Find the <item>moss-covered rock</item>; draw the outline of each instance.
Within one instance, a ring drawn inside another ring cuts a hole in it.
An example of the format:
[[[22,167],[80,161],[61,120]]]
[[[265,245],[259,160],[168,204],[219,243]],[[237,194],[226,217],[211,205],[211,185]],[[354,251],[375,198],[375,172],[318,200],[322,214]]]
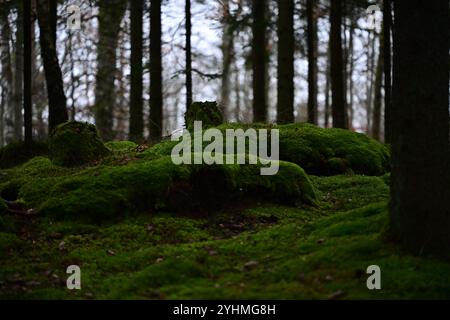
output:
[[[389,170],[389,162],[390,156],[388,148],[375,140],[368,137],[364,134],[349,131],[342,129],[325,129],[309,124],[290,124],[275,127],[280,129],[280,158],[284,160],[296,163],[306,170],[309,174],[322,175],[329,175],[345,173],[352,171],[357,174],[374,175],[381,175]]]
[[[223,116],[216,102],[214,101],[210,102],[206,101],[204,102],[194,102],[186,112],[184,118],[185,116],[185,120],[186,128],[189,130],[193,129],[194,125],[194,121],[202,121],[203,128],[220,125],[223,121]]]
[[[19,165],[36,156],[48,154],[48,146],[46,142],[34,141],[27,145],[21,141],[19,142],[13,142],[2,148],[0,148],[0,168],[10,168]]]
[[[138,146],[137,144],[131,141],[108,141],[110,142],[106,142],[105,145],[109,150],[119,152],[126,152],[131,151],[137,148]]]
[[[50,135],[49,144],[49,155],[52,162],[58,165],[70,167],[88,164],[90,162],[98,160],[110,153],[101,140],[94,125],[88,123],[72,121],[74,122],[68,122],[58,125]]]
[[[331,175],[352,173],[370,175],[381,175],[389,171],[390,153],[388,147],[363,134],[341,129],[325,129],[309,124],[268,125],[262,124],[234,124],[223,124],[216,127],[224,133],[228,129],[241,129],[246,130],[250,128],[257,129],[279,129],[279,135],[280,159],[298,164],[309,174],[320,175]],[[145,151],[140,156],[144,158],[152,158],[170,155],[172,148],[179,142],[167,140],[153,146]],[[248,150],[248,140],[246,140],[246,150]],[[211,142],[203,142],[204,147]]]
[[[36,178],[20,186],[19,194],[28,206],[39,209],[40,214],[57,218],[85,219],[90,221],[99,222],[123,216],[129,213],[146,210],[192,211],[205,209],[212,210],[218,209],[228,202],[234,201],[244,197],[254,197],[289,204],[300,202],[313,204],[316,198],[315,191],[303,170],[294,164],[281,162],[278,174],[271,176],[260,176],[260,165],[174,165],[170,157],[162,157],[155,160],[134,162],[120,166],[104,166],[85,170],[77,174],[59,177]]]

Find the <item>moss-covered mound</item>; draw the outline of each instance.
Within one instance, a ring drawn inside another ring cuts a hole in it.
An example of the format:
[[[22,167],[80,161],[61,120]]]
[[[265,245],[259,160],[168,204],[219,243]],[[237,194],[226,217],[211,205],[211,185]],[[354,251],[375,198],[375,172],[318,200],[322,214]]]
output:
[[[131,141],[108,141],[110,142],[106,142],[105,145],[109,150],[119,152],[127,152],[137,148],[138,146],[137,144]]]
[[[221,112],[215,101],[212,102],[206,101],[204,102],[194,102],[186,112],[185,115],[185,122],[186,126],[189,130],[193,129],[194,125],[194,121],[202,121],[203,127],[208,127],[220,125],[223,121],[223,117]]]
[[[73,174],[36,176],[32,179],[14,179],[20,182],[18,186],[18,196],[27,206],[39,209],[40,214],[61,218],[80,218],[97,222],[122,216],[127,213],[145,210],[184,210],[188,212],[205,209],[212,210],[218,209],[225,204],[245,197],[258,198],[287,204],[306,203],[313,204],[316,199],[316,194],[307,176],[301,168],[292,163],[280,162],[279,172],[272,176],[260,176],[260,165],[175,165],[169,156],[150,161],[139,161],[120,166],[103,166],[93,167]]]
[[[94,125],[83,122],[68,122],[58,125],[51,134],[49,140],[49,154],[50,158],[55,164],[68,167],[88,164],[90,162],[95,161],[109,154],[109,151],[102,142]]]
[[[332,175],[352,173],[368,175],[381,175],[389,171],[390,153],[388,147],[363,134],[341,129],[327,129],[308,124],[293,124],[273,126],[261,124],[224,124],[216,127],[224,133],[228,129],[241,129],[246,130],[250,128],[257,129],[279,129],[279,142],[280,160],[296,163],[309,174],[318,175]],[[170,155],[172,148],[179,142],[166,140],[144,151],[140,156],[144,158],[151,158]],[[211,142],[203,142],[204,147]],[[247,143],[246,150],[248,150],[248,139]]]
[[[296,163],[303,167],[308,173],[318,175],[331,175],[352,172],[357,174],[374,175],[381,175],[387,172],[389,168],[390,155],[387,147],[363,134],[341,129],[325,129],[309,124],[290,124],[275,127],[280,129],[280,158],[284,160]]]
[[[48,154],[48,147],[46,142],[37,141],[33,141],[27,145],[22,141],[13,142],[2,148],[0,148],[0,168],[10,168],[19,165],[36,156]]]

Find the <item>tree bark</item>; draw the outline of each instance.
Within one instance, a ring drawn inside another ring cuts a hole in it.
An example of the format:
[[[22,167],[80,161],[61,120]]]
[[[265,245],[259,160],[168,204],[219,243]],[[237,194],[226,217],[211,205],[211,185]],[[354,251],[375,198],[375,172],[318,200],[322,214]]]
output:
[[[9,4],[2,4],[0,16],[0,53],[1,51],[0,61],[2,72],[0,80],[1,89],[2,89],[0,117],[0,145],[3,146],[5,142],[6,131],[8,123],[5,118],[6,116],[9,118],[13,112],[11,112],[13,101],[13,90],[12,86],[13,82],[11,52],[9,41],[11,36],[11,32],[8,19],[10,10]]]
[[[62,75],[58,60],[55,44],[56,44],[56,4],[51,0],[37,0],[37,9],[40,34],[40,40],[41,54],[43,61],[46,79],[49,110],[49,119],[48,129],[49,134],[58,124],[68,121],[68,116],[66,104],[66,97],[64,91]]]
[[[235,29],[230,18],[231,14],[228,0],[224,0],[222,6],[223,6],[222,23],[222,43],[221,47],[222,55],[222,80],[220,97],[221,105],[224,115],[224,119],[228,120],[231,116],[230,103],[230,78],[231,68],[234,56],[234,31]]]
[[[372,128],[372,137],[377,140],[380,140],[381,136],[380,135],[381,120],[382,98],[382,89],[384,62],[383,39],[383,35],[380,35],[379,40],[379,52],[377,65],[375,77],[374,90],[374,96]]]
[[[278,62],[277,103],[277,123],[290,123],[294,122],[294,46],[295,42],[294,31],[294,0],[278,0],[278,7],[279,12],[278,21]]]
[[[383,36],[384,44],[383,42],[384,56],[384,143],[390,143],[391,131],[391,122],[390,118],[391,110],[391,86],[392,88],[391,79],[391,37],[392,15],[391,11],[392,9],[392,4],[391,0],[384,0],[383,13]]]
[[[253,36],[252,43],[252,57],[253,79],[252,83],[253,89],[253,122],[266,122],[267,116],[267,103],[266,96],[267,92],[266,73],[267,66],[266,47],[266,0],[252,0],[252,16],[253,14],[252,31]]]
[[[192,103],[192,63],[191,40],[192,27],[191,20],[191,4],[190,0],[185,0],[185,17],[186,21],[185,26],[186,31],[185,40],[185,54],[186,64],[185,68],[186,78],[186,111],[189,109]]]
[[[121,21],[126,9],[126,2],[121,0],[99,0],[99,37],[97,49],[97,66],[95,96],[95,122],[101,136],[105,141],[114,139],[113,124],[113,112],[116,104],[115,93],[115,86],[114,84],[117,72],[116,64],[117,56],[116,52]]]
[[[19,141],[23,139],[23,117],[22,113],[23,105],[23,71],[24,63],[23,48],[24,27],[23,10],[23,0],[19,0],[17,3],[17,12],[16,35],[16,39],[14,51],[15,62],[14,71],[14,117],[14,128],[13,133],[14,140]]]
[[[450,184],[449,163],[449,52],[449,0],[436,0],[425,2],[418,0],[394,1],[395,16],[393,53],[392,132],[392,163],[390,217],[390,230],[392,235],[410,251],[417,254],[432,254],[449,256],[450,238],[449,188]]]
[[[344,80],[344,69],[343,56],[341,31],[342,19],[342,4],[340,0],[331,0],[330,22],[331,26],[330,35],[330,48],[331,62],[330,69],[331,73],[332,105],[333,127],[338,128],[348,128],[348,124],[346,108],[346,102]]]
[[[143,139],[143,99],[142,95],[143,91],[143,73],[142,58],[143,54],[142,51],[143,15],[143,2],[139,0],[130,0],[131,45],[131,53],[130,96],[130,109],[129,132],[129,139],[134,142],[141,143]]]
[[[153,141],[158,141],[162,138],[163,116],[163,104],[162,81],[162,66],[161,43],[161,0],[151,0],[151,13],[150,47],[150,79],[151,77],[150,86],[150,139]]]
[[[31,90],[32,80],[31,68],[32,62],[32,34],[31,32],[32,28],[31,24],[32,20],[31,15],[31,5],[30,1],[23,1],[23,71],[23,89],[24,131],[24,140],[25,144],[30,145],[33,139],[32,136],[32,94]]]

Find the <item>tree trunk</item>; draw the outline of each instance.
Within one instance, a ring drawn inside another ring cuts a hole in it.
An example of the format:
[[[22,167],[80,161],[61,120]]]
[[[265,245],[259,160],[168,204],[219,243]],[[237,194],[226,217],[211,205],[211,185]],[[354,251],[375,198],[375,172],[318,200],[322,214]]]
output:
[[[391,48],[391,36],[392,14],[391,12],[392,8],[391,4],[391,0],[384,0],[383,13],[383,27],[384,41],[383,45],[384,53],[384,108],[384,143],[390,143],[391,131],[390,127],[391,127],[390,115],[391,111]]]
[[[373,70],[375,67],[375,42],[376,36],[373,32],[369,31],[368,38],[367,73],[366,101],[366,111],[367,117],[366,121],[367,123],[366,128],[366,132],[369,136],[373,130],[371,130],[372,124],[372,103],[374,76],[375,72]]]
[[[354,99],[353,97],[354,85],[353,81],[354,63],[354,45],[355,21],[351,17],[351,23],[349,33],[348,59],[348,71],[346,79],[347,85],[348,97],[347,108],[348,122],[348,126],[351,130],[353,127],[353,120],[354,116],[353,103]]]
[[[223,29],[221,50],[222,52],[222,80],[220,97],[221,105],[224,115],[224,119],[229,120],[231,115],[230,108],[230,78],[231,68],[234,56],[234,31],[235,29],[230,18],[231,14],[228,0],[223,0],[222,29]]]
[[[51,0],[37,0],[37,9],[40,34],[40,40],[41,54],[43,61],[46,79],[48,99],[49,109],[49,133],[59,124],[68,121],[68,115],[66,105],[66,97],[64,91],[62,75],[58,60],[55,44],[56,44],[56,4]]]
[[[380,35],[379,40],[380,41],[379,48],[379,52],[377,65],[375,78],[374,89],[374,99],[372,129],[372,137],[377,140],[380,140],[381,115],[382,103],[382,89],[384,62],[383,39],[383,35]]]
[[[113,113],[115,105],[115,80],[117,71],[116,64],[117,57],[116,52],[121,21],[126,9],[126,2],[121,0],[99,0],[99,36],[97,51],[97,66],[95,96],[95,122],[101,136],[104,140],[111,140],[114,138],[113,127]]]
[[[348,124],[346,110],[346,102],[344,80],[344,69],[341,32],[342,18],[342,5],[340,0],[331,0],[330,25],[331,23],[330,38],[330,47],[331,63],[330,68],[331,73],[332,105],[333,127],[338,128],[348,128]]]
[[[130,0],[131,39],[131,53],[130,96],[130,109],[129,132],[129,140],[139,143],[143,141],[143,83],[142,85],[143,77],[142,57],[143,55],[142,50],[143,16],[143,2],[139,0]]]
[[[394,237],[413,253],[422,254],[431,254],[449,256],[450,239],[449,192],[450,181],[449,166],[449,31],[449,7],[448,0],[436,0],[425,2],[418,0],[396,1],[395,6],[393,78],[392,129],[392,172],[390,214],[391,232]]]
[[[151,0],[151,13],[150,47],[150,79],[151,77],[150,86],[150,138],[152,141],[156,141],[160,140],[162,136],[163,118],[163,105],[162,82],[162,66],[161,43],[161,0]]]
[[[1,99],[0,122],[1,122],[0,133],[0,145],[3,146],[5,142],[5,137],[7,126],[7,122],[5,118],[6,115],[11,115],[11,107],[13,104],[13,90],[12,86],[13,82],[11,54],[9,41],[11,36],[11,31],[9,25],[8,17],[10,11],[9,4],[3,4],[1,8],[2,10],[0,14],[0,50],[1,54],[0,59],[1,68],[2,72],[0,82],[2,94]]]
[[[253,17],[252,30],[253,37],[252,42],[252,56],[253,78],[253,122],[266,122],[267,116],[267,103],[266,96],[267,92],[266,73],[267,64],[266,49],[266,0],[252,0],[252,13]]]
[[[325,128],[329,128],[330,126],[330,47],[328,47],[327,54],[326,71],[325,78],[326,76],[325,91],[325,97],[324,116],[324,124]]]
[[[22,112],[23,106],[23,82],[24,60],[23,46],[24,38],[23,40],[24,34],[23,4],[23,0],[19,0],[17,3],[17,20],[15,37],[16,39],[14,51],[15,62],[14,73],[14,140],[18,141],[23,139],[23,127],[24,125]]]
[[[192,63],[191,40],[192,27],[191,20],[191,4],[190,0],[185,0],[185,16],[186,22],[185,27],[186,31],[185,40],[185,48],[186,64],[185,68],[186,76],[186,111],[189,109],[192,103]]]
[[[277,122],[281,124],[294,122],[294,46],[295,42],[294,31],[294,0],[279,0],[278,3],[279,14],[278,19],[278,61],[277,104]]]
[[[32,142],[32,94],[31,90],[32,80],[31,68],[32,62],[32,28],[31,24],[32,20],[31,15],[31,5],[30,1],[23,1],[23,99],[24,121],[24,130],[25,134],[24,138],[25,144],[30,145]]]

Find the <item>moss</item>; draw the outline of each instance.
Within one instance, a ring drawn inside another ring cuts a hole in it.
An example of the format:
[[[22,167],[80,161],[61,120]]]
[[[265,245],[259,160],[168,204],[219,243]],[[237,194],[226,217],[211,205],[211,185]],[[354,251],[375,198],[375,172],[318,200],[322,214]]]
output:
[[[362,134],[340,129],[325,129],[309,124],[291,124],[278,126],[259,124],[239,124],[234,123],[219,125],[217,128],[223,132],[228,129],[241,129],[246,130],[250,128],[259,129],[279,129],[279,152],[280,160],[296,163],[305,170],[308,174],[323,175],[350,174],[381,175],[390,170],[390,153],[388,147]],[[141,157],[159,157],[165,155],[170,155],[172,149],[178,142],[167,140],[153,146],[142,153]],[[248,150],[248,139],[246,139],[246,150]],[[203,147],[210,143],[204,142]]]
[[[49,151],[50,158],[54,164],[68,167],[73,166],[85,165],[89,163],[100,159],[110,153],[101,140],[94,125],[88,123],[76,122],[67,122],[57,126],[51,134],[49,141]]]
[[[20,245],[20,241],[15,234],[3,232],[0,232],[0,256],[5,255],[8,251],[13,249],[19,245]]]
[[[324,129],[308,124],[288,124],[290,125],[277,126],[280,130],[280,158],[284,160],[293,162],[298,164],[310,174],[323,175],[327,175],[339,173],[345,173],[351,169],[355,174],[377,175],[381,175],[389,170],[389,151],[387,147],[372,139],[363,134],[353,132],[341,129]]]
[[[7,208],[8,208],[6,204],[2,198],[0,198],[0,216],[6,213],[7,212]]]
[[[0,168],[10,168],[19,165],[32,158],[36,156],[48,154],[48,146],[46,142],[34,141],[29,145],[27,145],[21,141],[19,142],[13,142],[2,148],[0,148]]]
[[[33,299],[276,299],[327,299],[337,291],[342,291],[342,299],[448,299],[450,295],[449,263],[421,256],[416,258],[403,251],[393,243],[386,242],[381,233],[388,218],[387,205],[389,190],[380,177],[348,175],[325,177],[311,176],[312,183],[316,188],[321,203],[315,207],[304,206],[298,207],[254,203],[250,209],[230,210],[224,208],[219,214],[202,217],[182,216],[169,213],[156,213],[150,216],[146,210],[112,224],[95,226],[70,220],[57,221],[39,216],[35,218],[30,235],[38,241],[21,241],[9,233],[5,242],[6,254],[0,254],[0,280],[2,287],[0,298]],[[63,282],[66,278],[65,266],[78,263],[82,270],[82,290],[67,290]],[[382,290],[366,290],[366,267],[373,264],[379,265],[382,271]],[[241,228],[250,217],[265,220],[265,224]],[[219,236],[216,231],[229,228],[235,231],[227,237]],[[91,169],[88,174],[101,176],[107,168]],[[79,181],[64,187],[73,190],[79,187]],[[61,241],[65,242],[66,251],[58,249]],[[248,267],[249,260],[257,262]],[[54,232],[62,234],[54,239]]]
[[[281,162],[278,174],[271,176],[260,176],[259,165],[174,165],[170,157],[163,157],[152,161],[143,161],[121,166],[99,168],[93,172],[81,173],[77,175],[58,178],[54,180],[50,178],[40,180],[40,183],[26,184],[20,189],[20,194],[28,203],[40,208],[41,214],[61,218],[79,218],[97,222],[123,216],[127,213],[143,210],[183,210],[187,212],[198,209],[218,209],[225,202],[238,199],[245,196],[264,195],[263,198],[286,203],[304,202],[313,203],[316,197],[314,189],[306,175],[297,165]],[[41,193],[45,188],[47,193]]]
[[[105,145],[109,150],[119,152],[126,152],[131,151],[137,148],[139,146],[135,143],[130,141],[110,141],[106,143],[105,144]]]
[[[206,101],[204,102],[194,102],[188,109],[185,114],[185,124],[187,129],[190,130],[194,128],[194,121],[202,121],[203,128],[220,125],[223,121],[223,117],[221,112],[215,101],[212,102]]]

